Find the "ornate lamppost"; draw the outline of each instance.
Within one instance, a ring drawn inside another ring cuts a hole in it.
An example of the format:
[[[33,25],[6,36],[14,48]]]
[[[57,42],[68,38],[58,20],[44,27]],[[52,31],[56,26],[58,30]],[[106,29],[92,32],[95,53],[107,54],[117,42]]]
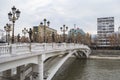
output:
[[[51,21],[47,21],[45,18],[43,21],[43,22],[40,23],[40,25],[44,27],[44,33],[43,40],[45,44],[46,40],[46,35],[45,37],[46,33],[46,27],[48,26],[49,28],[50,22]],[[47,22],[47,26],[46,24]]]
[[[64,25],[62,26],[64,27],[60,27],[61,31],[62,33],[63,31],[63,42],[65,42],[65,33],[68,29],[68,27]]]
[[[11,28],[11,24],[9,24],[7,23],[5,27],[4,25],[4,28],[6,32],[6,43],[7,41],[9,46],[10,34]]]
[[[12,43],[14,43],[14,31],[15,21],[18,20],[19,16],[20,18],[20,13],[19,9],[16,9],[14,5],[11,9],[12,9],[12,12],[9,12],[8,15],[9,21],[12,21],[13,25],[12,32]]]
[[[25,39],[27,32],[28,34],[28,31],[25,27],[22,31],[22,32],[24,35],[24,41],[25,43]]]

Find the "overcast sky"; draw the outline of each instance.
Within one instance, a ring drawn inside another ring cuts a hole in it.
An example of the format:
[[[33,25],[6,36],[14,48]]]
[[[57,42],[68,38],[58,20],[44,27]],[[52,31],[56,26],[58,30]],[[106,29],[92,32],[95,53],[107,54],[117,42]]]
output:
[[[117,31],[119,26],[120,26],[120,0],[0,0],[0,29],[4,29],[5,24],[7,23],[11,23],[8,19],[8,12],[12,11],[11,10],[11,8],[14,4],[21,12],[20,19],[15,22],[15,33],[18,34],[18,33],[22,34],[22,30],[24,27],[28,28],[34,26],[38,26],[43,19],[45,18],[51,22],[50,27],[56,29],[60,34],[60,27],[64,24],[70,28],[68,29],[74,28],[74,24],[76,24],[76,26],[84,30],[82,31],[88,32],[92,34],[96,34],[97,32],[97,18],[104,17],[115,17],[115,31]]]

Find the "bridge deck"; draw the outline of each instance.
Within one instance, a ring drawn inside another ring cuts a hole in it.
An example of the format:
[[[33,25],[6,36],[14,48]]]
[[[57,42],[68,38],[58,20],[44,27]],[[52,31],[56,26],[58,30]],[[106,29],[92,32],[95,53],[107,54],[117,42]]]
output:
[[[41,66],[40,70],[36,70],[41,72],[39,73],[42,73],[42,65],[44,64],[45,68],[43,72],[45,72],[44,76],[45,75],[46,76],[45,74],[49,75],[48,79],[46,80],[51,80],[51,79],[57,71],[62,64],[73,54],[75,53],[73,52],[79,51],[79,50],[84,52],[87,57],[90,53],[90,48],[88,46],[80,44],[72,44],[74,43],[70,44],[63,43],[59,44],[61,43],[55,44],[57,43],[47,44],[45,43],[41,44],[37,44],[33,43],[35,44],[14,44],[10,45],[0,46],[0,72],[20,66],[32,63],[33,64]],[[49,58],[55,56],[59,56],[62,55],[61,57],[56,57],[56,59],[53,59],[53,61],[47,62],[45,61]],[[42,80],[42,74],[41,75],[40,74]],[[54,64],[54,65],[51,64],[55,63]],[[68,53],[67,55],[65,54]],[[51,73],[53,74],[48,74]],[[56,60],[57,59],[57,62]]]
[[[54,53],[61,51],[63,51],[71,49],[71,50],[73,49],[82,48],[86,47],[80,44],[79,45],[77,44],[78,45],[72,44],[31,44],[33,45],[25,44],[20,44],[18,45],[0,46],[0,63],[3,63],[7,61],[15,60],[28,57],[39,55],[45,53],[45,54],[50,53],[56,52]]]

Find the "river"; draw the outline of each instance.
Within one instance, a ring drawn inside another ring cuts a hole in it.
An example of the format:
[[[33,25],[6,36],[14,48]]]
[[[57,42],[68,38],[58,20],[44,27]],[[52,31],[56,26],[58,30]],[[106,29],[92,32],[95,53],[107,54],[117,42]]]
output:
[[[69,58],[58,71],[55,76],[54,76],[52,80],[120,80],[120,60],[110,59],[77,59],[73,57],[71,58]]]

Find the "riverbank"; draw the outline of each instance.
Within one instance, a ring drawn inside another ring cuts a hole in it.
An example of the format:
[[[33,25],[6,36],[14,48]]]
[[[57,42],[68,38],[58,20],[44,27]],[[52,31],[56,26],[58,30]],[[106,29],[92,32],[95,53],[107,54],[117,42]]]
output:
[[[92,59],[120,59],[120,56],[116,57],[112,56],[114,57],[106,56],[108,57],[104,56],[90,56],[87,58]]]
[[[105,56],[107,55],[108,56],[120,56],[120,50],[92,50],[91,54],[89,55],[100,55],[103,56],[101,55]]]
[[[92,50],[92,51],[89,57],[91,59],[120,59],[120,50]]]

